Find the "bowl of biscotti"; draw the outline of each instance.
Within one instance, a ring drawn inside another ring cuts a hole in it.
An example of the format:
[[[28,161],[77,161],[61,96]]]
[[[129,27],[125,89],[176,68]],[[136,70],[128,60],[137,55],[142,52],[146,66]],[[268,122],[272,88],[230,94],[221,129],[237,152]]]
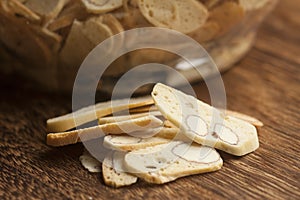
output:
[[[157,27],[171,29],[185,34],[201,44],[213,59],[220,71],[226,70],[239,60],[250,48],[253,43],[257,28],[276,2],[275,0],[173,0],[156,1],[152,0],[28,0],[0,0],[0,53],[1,71],[8,74],[18,74],[31,80],[44,89],[55,91],[71,92],[78,69],[85,58],[97,45],[110,37],[127,30],[144,27]],[[110,94],[113,86],[122,75],[135,66],[145,63],[153,62],[160,63],[169,63],[175,59],[173,54],[155,49],[144,49],[134,51],[120,57],[114,61],[102,76],[100,90]]]
[[[86,169],[88,173],[97,173],[102,177],[106,185],[117,188],[134,184],[141,180],[151,184],[162,184],[174,181],[180,178],[200,174],[222,170],[223,160],[221,151],[238,157],[247,156],[259,148],[258,129],[263,126],[262,122],[253,117],[234,111],[218,109],[181,91],[161,83],[156,83],[152,90],[151,95],[136,98],[116,99],[81,108],[71,113],[46,120],[48,132],[46,143],[55,148],[80,143],[84,145],[84,150],[77,162],[82,164],[82,170]],[[93,126],[90,122],[96,122]]]

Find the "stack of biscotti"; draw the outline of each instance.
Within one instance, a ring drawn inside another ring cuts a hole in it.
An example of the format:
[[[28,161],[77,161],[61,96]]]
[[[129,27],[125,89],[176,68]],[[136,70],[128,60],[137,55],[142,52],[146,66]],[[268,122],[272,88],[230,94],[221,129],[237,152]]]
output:
[[[104,181],[109,186],[118,187],[130,185],[137,182],[138,178],[150,183],[160,184],[176,180],[181,177],[219,170],[222,166],[223,162],[218,150],[237,156],[243,156],[256,150],[259,146],[257,127],[263,126],[262,122],[254,118],[238,112],[219,110],[195,98],[168,86],[159,83],[154,86],[151,97],[145,97],[133,99],[125,99],[99,103],[94,106],[87,107],[66,115],[47,120],[48,130],[52,132],[47,135],[47,144],[53,146],[62,146],[82,142],[88,148],[89,142],[102,138],[101,143],[96,143],[98,153],[103,154],[101,158],[86,150],[80,158],[82,165],[91,172],[102,172]],[[71,130],[80,125],[84,125],[94,120],[98,120],[98,125]]]

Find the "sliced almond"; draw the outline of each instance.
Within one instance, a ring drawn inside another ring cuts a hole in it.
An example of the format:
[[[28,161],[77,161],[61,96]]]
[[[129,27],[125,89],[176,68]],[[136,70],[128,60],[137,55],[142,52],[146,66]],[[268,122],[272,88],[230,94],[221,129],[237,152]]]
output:
[[[85,6],[88,12],[96,14],[100,14],[115,10],[115,9],[120,8],[123,4],[123,0],[82,0],[82,2]]]
[[[103,162],[102,168],[103,174],[103,179],[106,185],[107,185],[118,188],[124,186],[132,185],[133,184],[137,182],[137,177],[128,173],[126,173],[126,170],[123,164],[125,154],[121,152],[112,152],[106,156]]]
[[[134,132],[138,131],[142,131],[150,128],[156,128],[162,126],[162,121],[157,118],[153,116],[147,116],[143,117],[134,119],[126,121],[111,123],[80,129],[66,132],[54,133],[49,133],[47,136],[47,144],[51,146],[62,146],[76,143],[82,141],[86,141],[102,137],[108,134],[121,134]]]
[[[95,105],[83,108],[77,111],[58,117],[47,120],[47,125],[48,131],[52,132],[56,132],[63,131],[71,129],[75,127],[102,117],[102,116],[106,116],[111,114],[114,112],[120,111],[141,106],[153,104],[153,100],[148,97],[142,97],[140,98],[126,99],[110,101],[106,102],[99,103]]]
[[[129,172],[133,173],[140,178],[146,181],[151,183],[162,184],[168,182],[173,181],[181,177],[208,172],[216,171],[221,168],[223,162],[220,156],[216,150],[212,148],[203,146],[196,144],[189,145],[181,142],[176,141],[172,142],[131,152],[125,155],[125,165]]]
[[[152,92],[152,95],[156,105],[165,118],[181,129],[181,133],[197,143],[213,147],[238,156],[242,156],[255,150],[259,147],[259,143],[256,128],[251,124],[245,121],[229,116],[224,117],[219,111],[205,103],[200,101],[193,97],[185,94],[177,90],[162,84],[156,84]],[[222,122],[215,123],[213,120],[217,118]]]

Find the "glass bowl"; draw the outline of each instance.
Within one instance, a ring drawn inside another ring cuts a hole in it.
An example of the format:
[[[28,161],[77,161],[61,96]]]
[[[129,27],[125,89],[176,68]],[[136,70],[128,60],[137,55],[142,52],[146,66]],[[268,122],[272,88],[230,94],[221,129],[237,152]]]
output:
[[[8,74],[19,74],[32,80],[45,90],[71,92],[77,71],[84,59],[93,48],[106,39],[125,30],[143,27],[158,27],[169,28],[186,34],[201,44],[213,59],[221,72],[230,68],[246,54],[253,44],[258,27],[266,16],[274,6],[277,0],[167,0],[163,1],[153,0],[25,0],[0,0],[0,59],[2,72]],[[115,60],[105,72],[100,81],[99,90],[110,94],[117,80],[127,71],[137,65],[154,62],[168,64],[178,62],[178,57],[171,53],[155,49],[143,49],[128,53]],[[182,73],[189,74],[188,78],[191,83],[200,80],[199,76],[193,76],[192,70],[184,69]]]

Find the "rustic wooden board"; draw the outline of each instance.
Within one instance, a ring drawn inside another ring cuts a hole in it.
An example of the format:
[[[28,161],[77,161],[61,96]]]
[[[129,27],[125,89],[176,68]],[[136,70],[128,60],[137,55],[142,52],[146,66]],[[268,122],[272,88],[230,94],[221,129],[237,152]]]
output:
[[[90,199],[171,199],[175,198],[188,199],[299,199],[300,195],[300,149],[300,111],[299,107],[300,99],[300,12],[300,4],[298,0],[289,0],[280,2],[275,11],[264,24],[260,30],[256,44],[247,56],[236,67],[229,71],[223,76],[228,98],[228,108],[252,115],[262,120],[266,125],[259,130],[260,147],[256,152],[241,158],[222,153],[224,160],[224,167],[217,172],[183,178],[171,183],[163,185],[150,185],[141,181],[137,184],[126,188],[116,189],[105,186],[100,175],[90,174],[81,167],[78,158],[83,148],[81,144],[59,148],[53,148],[46,145],[45,140],[46,131],[45,124],[45,119],[70,111],[71,105],[70,98],[32,91],[24,86],[20,87],[24,82],[1,76],[0,115],[0,199],[9,199],[16,197],[23,199],[35,198],[40,199]],[[209,100],[204,84],[195,84],[200,99]]]

